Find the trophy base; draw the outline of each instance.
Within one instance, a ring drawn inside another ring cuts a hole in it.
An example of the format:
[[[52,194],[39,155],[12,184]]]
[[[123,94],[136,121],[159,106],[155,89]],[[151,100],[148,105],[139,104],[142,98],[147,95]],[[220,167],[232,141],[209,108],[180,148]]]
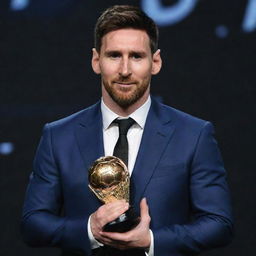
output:
[[[140,218],[136,215],[133,207],[130,207],[126,212],[121,215],[116,219],[113,221],[109,223],[104,226],[103,230],[107,232],[119,232],[121,233],[126,232],[130,230],[139,224],[140,220]]]

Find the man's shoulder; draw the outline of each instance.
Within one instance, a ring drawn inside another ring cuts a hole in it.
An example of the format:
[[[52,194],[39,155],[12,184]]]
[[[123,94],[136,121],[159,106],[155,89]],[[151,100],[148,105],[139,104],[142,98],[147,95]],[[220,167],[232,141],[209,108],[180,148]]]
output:
[[[197,126],[205,126],[206,123],[209,123],[209,121],[205,120],[202,119],[193,115],[177,109],[168,105],[163,104],[158,102],[159,108],[160,109],[162,113],[161,114],[166,117],[170,119],[170,121],[174,122],[178,125],[182,125]]]
[[[166,116],[161,120],[165,120],[175,127],[176,133],[180,136],[186,137],[189,141],[189,138],[193,137],[194,138],[200,136],[200,134],[204,131],[211,132],[209,133],[214,133],[214,128],[211,122],[202,119],[194,116],[185,112],[164,104],[160,103],[158,103],[159,108],[162,116]]]
[[[63,118],[56,120],[47,124],[49,126],[47,127],[56,128],[61,128],[73,126],[80,123],[83,124],[89,123],[90,122],[92,118],[94,118],[99,114],[100,108],[100,104],[98,101],[97,103],[79,111],[72,114]]]

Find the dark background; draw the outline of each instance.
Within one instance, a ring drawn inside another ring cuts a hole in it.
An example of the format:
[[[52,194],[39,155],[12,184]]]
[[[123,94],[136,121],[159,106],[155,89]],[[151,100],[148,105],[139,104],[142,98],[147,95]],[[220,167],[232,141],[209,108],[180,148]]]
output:
[[[42,126],[47,122],[61,118],[92,104],[100,98],[100,80],[92,71],[90,64],[91,52],[93,45],[93,29],[97,18],[104,9],[113,4],[135,4],[141,6],[142,2],[154,2],[154,0],[128,1],[40,0],[6,1],[2,0],[0,4],[0,174],[0,255],[46,255],[51,256],[60,254],[57,249],[48,249],[28,248],[22,241],[19,231],[19,225],[23,199],[35,152],[41,133]],[[160,26],[160,45],[163,61],[163,68],[160,74],[152,79],[152,93],[165,103],[196,116],[213,122],[216,129],[216,136],[223,155],[231,191],[236,223],[234,241],[227,247],[202,254],[209,256],[226,256],[255,255],[256,247],[255,172],[255,146],[256,105],[255,100],[256,84],[256,9],[255,0],[197,0],[193,9],[178,22]],[[164,8],[177,7],[187,1],[156,0]],[[250,19],[252,26],[245,25]]]

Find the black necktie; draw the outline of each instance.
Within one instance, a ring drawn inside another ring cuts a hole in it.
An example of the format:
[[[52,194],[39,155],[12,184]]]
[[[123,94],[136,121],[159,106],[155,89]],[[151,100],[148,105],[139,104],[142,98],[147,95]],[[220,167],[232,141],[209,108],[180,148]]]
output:
[[[127,133],[129,129],[135,122],[132,118],[127,118],[129,119],[123,119],[117,120],[119,119],[114,120],[114,123],[117,123],[119,127],[119,137],[114,149],[113,155],[119,158],[128,166],[128,146]]]

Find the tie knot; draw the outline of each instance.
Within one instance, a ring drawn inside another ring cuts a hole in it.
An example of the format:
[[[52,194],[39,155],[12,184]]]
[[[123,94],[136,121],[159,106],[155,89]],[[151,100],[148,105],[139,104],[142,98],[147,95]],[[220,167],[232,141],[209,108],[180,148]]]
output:
[[[118,119],[114,120],[114,123],[117,123],[119,127],[119,134],[126,135],[127,135],[127,133],[129,129],[135,122],[132,118],[127,118],[129,119]]]

